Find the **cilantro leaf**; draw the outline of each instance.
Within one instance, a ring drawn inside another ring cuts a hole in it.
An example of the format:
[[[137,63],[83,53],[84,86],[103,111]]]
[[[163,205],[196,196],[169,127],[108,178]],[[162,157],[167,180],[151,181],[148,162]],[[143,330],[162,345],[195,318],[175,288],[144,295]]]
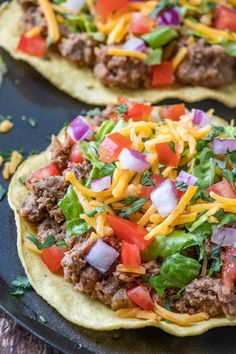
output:
[[[168,145],[172,152],[176,153],[175,146],[175,145],[174,141],[172,141],[168,143]]]
[[[210,277],[213,273],[216,273],[220,271],[223,263],[222,261],[220,252],[221,248],[221,244],[220,244],[211,249],[211,259],[213,260],[210,268],[208,273]]]
[[[42,250],[46,248],[50,247],[56,243],[56,240],[54,236],[52,235],[47,236],[47,237],[43,243],[40,242],[34,235],[30,234],[28,236],[27,234],[27,239],[31,241],[39,250]]]
[[[12,281],[11,285],[12,284],[16,289],[10,293],[14,296],[19,296],[23,295],[25,291],[31,289],[31,285],[27,277],[25,276],[17,276],[16,280]]]
[[[90,217],[94,217],[97,213],[104,212],[106,211],[106,207],[104,206],[98,206],[92,210],[85,213],[86,215]]]
[[[151,179],[150,177],[152,176],[152,172],[151,171],[147,171],[145,172],[144,172],[141,178],[141,179],[140,183],[145,186],[154,186],[154,184]]]
[[[36,119],[31,117],[21,116],[21,120],[24,122],[25,122],[29,125],[34,128],[37,127],[38,123]]]
[[[188,185],[184,182],[176,182],[175,186],[179,191],[184,192],[188,189]]]
[[[117,104],[114,109],[115,112],[121,114],[126,114],[128,112],[128,108],[127,104]]]
[[[223,176],[230,183],[232,189],[234,190],[235,188],[234,184],[235,180],[235,177],[233,171],[232,171],[225,169],[222,172]]]
[[[174,6],[167,0],[160,0],[160,2],[155,6],[154,10],[150,13],[150,17],[151,19],[155,19],[156,16],[160,14],[160,11],[161,13],[164,9]]]
[[[123,218],[127,218],[132,214],[138,211],[148,200],[148,198],[141,198],[134,201],[130,204],[127,205],[131,206],[129,208],[125,208],[121,209],[118,213],[119,216]]]

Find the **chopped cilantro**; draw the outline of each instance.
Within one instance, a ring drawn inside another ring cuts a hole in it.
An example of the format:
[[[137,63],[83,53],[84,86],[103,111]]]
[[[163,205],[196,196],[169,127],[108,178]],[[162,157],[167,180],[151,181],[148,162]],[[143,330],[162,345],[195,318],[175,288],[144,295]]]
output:
[[[11,285],[12,284],[16,289],[12,292],[11,291],[11,295],[15,296],[19,296],[23,295],[25,291],[31,289],[31,284],[29,282],[28,278],[25,276],[17,276],[16,280],[12,281]]]
[[[127,218],[132,214],[138,211],[148,200],[148,198],[140,198],[134,197],[137,198],[137,199],[132,202],[130,200],[130,196],[129,198],[128,205],[127,202],[128,197],[124,202],[124,203],[126,206],[129,205],[129,208],[126,207],[126,208],[121,209],[118,213],[119,216],[123,218]]]
[[[40,315],[39,314],[38,319],[41,323],[46,324],[47,322],[46,318],[44,316]]]
[[[233,171],[227,170],[229,169],[225,169],[223,170],[222,171],[223,176],[230,184],[232,189],[234,190],[235,188],[234,183],[235,181],[235,177]]]
[[[220,252],[221,248],[221,244],[218,245],[211,249],[211,255],[212,263],[208,273],[210,277],[213,273],[216,273],[220,271],[222,266],[222,261]]]
[[[49,35],[46,37],[46,41],[47,47],[50,47],[52,44],[52,39]]]
[[[0,184],[0,201],[2,201],[6,193],[6,189]]]
[[[141,179],[140,183],[145,186],[154,186],[154,184],[151,179],[152,173],[151,171],[147,171],[145,172],[144,172],[141,178]]]
[[[155,19],[157,15],[158,15],[165,9],[173,6],[173,4],[169,2],[171,1],[165,0],[160,0],[160,1],[155,7],[150,14],[150,18],[153,19]]]
[[[40,152],[38,150],[32,149],[34,150],[30,150],[28,154],[28,156],[36,155]]]
[[[128,111],[128,106],[125,104],[117,104],[114,109],[115,112],[121,114],[126,114]]]
[[[1,122],[5,120],[11,121],[12,120],[12,116],[10,115],[1,115],[0,113],[0,122]]]
[[[42,250],[51,246],[55,244],[56,242],[55,237],[52,235],[47,236],[46,240],[42,243],[33,235],[31,234],[30,233],[27,237],[27,239],[31,241],[39,250]]]
[[[21,176],[18,178],[18,182],[23,185],[25,184],[25,177]]]
[[[30,125],[30,126],[34,128],[37,127],[38,123],[37,120],[31,117],[21,116],[21,120],[24,122],[25,122]]]
[[[186,191],[188,187],[186,183],[184,182],[176,182],[175,186],[179,191],[184,192]]]
[[[172,152],[176,153],[175,146],[175,145],[174,141],[172,141],[168,143],[168,145]]]
[[[104,212],[106,211],[106,207],[104,206],[98,206],[92,210],[85,213],[86,215],[90,217],[94,217],[97,213]]]

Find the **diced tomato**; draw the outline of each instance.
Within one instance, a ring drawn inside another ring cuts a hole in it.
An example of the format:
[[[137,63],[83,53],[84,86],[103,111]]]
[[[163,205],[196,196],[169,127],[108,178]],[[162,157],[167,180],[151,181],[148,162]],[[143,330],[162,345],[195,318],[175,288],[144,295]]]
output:
[[[61,267],[61,262],[67,249],[68,248],[64,248],[53,245],[53,246],[46,248],[42,251],[41,257],[43,261],[51,272],[54,272],[60,269]]]
[[[236,260],[234,260],[234,257],[236,257],[236,249],[235,247],[231,247],[223,254],[222,259],[224,260],[222,270],[222,280],[225,287],[229,293],[231,292],[232,288],[233,287],[236,280]]]
[[[173,182],[172,181],[173,188],[175,192],[178,199],[179,199],[183,196],[184,192],[182,192],[175,187],[175,183]]]
[[[225,198],[236,198],[236,192],[235,194],[236,188],[234,192],[229,182],[225,179],[221,180],[223,181],[214,184],[207,189],[209,193],[211,191]]]
[[[227,29],[231,31],[236,32],[236,10],[225,6],[224,5],[220,5],[215,8],[215,16],[214,27],[221,30],[225,30]]]
[[[138,35],[142,35],[150,32],[154,24],[154,21],[152,20],[146,15],[139,12],[135,13],[133,13],[131,20],[130,27],[130,31],[135,34]]]
[[[17,49],[25,53],[32,55],[32,56],[43,57],[45,56],[47,49],[46,39],[39,34],[35,34],[33,37],[29,38],[26,37],[25,33],[23,33],[18,44]]]
[[[160,64],[152,66],[151,86],[154,87],[171,85],[173,83],[174,79],[173,67],[172,62],[168,61],[163,61]]]
[[[119,96],[118,99],[118,103],[120,104],[127,105],[128,109],[127,113],[122,115],[123,119],[127,121],[128,120],[132,117],[133,121],[146,121],[151,114],[153,107],[150,105],[139,103],[132,102],[127,99],[123,97]]]
[[[140,250],[144,250],[146,247],[151,241],[151,240],[148,241],[144,239],[144,238],[148,232],[144,227],[132,221],[123,219],[120,217],[110,215],[106,215],[106,220],[109,225],[112,229],[115,235],[120,239],[132,244],[134,244],[138,246]]]
[[[156,144],[156,149],[158,156],[159,163],[164,165],[176,168],[178,167],[180,159],[180,154],[179,149],[177,144],[175,144],[175,152],[171,150],[170,143],[166,142],[168,143],[162,143]]]
[[[143,185],[141,189],[140,196],[142,198],[150,198],[150,193],[164,181],[166,179],[162,176],[157,174],[153,174],[150,178],[154,184],[154,186],[145,186]]]
[[[100,146],[99,151],[100,156],[100,160],[105,163],[110,163],[117,160],[120,153],[123,148],[132,148],[132,144],[131,141],[127,138],[118,133],[112,133],[106,137]]]
[[[160,107],[159,111],[161,120],[162,119],[169,119],[173,121],[178,121],[181,116],[185,114],[185,105],[183,103],[179,104],[171,105],[171,106],[167,108],[163,107]]]
[[[31,179],[35,179],[39,180],[43,178],[43,177],[56,176],[60,175],[60,173],[56,164],[52,163],[47,166],[42,168],[35,172],[31,175]]]
[[[71,149],[68,159],[71,162],[77,163],[81,163],[85,160],[82,153],[80,148],[78,144],[74,144]]]
[[[127,290],[127,294],[132,301],[140,307],[147,311],[149,311],[153,310],[154,306],[154,304],[147,286],[143,285],[139,285]]]
[[[96,9],[100,16],[104,19],[106,19],[115,11],[121,10],[125,10],[128,6],[129,5],[129,1],[127,0],[111,0],[113,1],[105,0],[96,0]]]
[[[162,175],[154,174],[150,177],[150,178],[153,183],[154,183],[155,187],[155,188],[159,186],[165,179]]]
[[[123,240],[122,242],[121,253],[121,263],[124,265],[137,266],[141,265],[141,260],[140,251],[138,246],[134,244],[131,244]]]

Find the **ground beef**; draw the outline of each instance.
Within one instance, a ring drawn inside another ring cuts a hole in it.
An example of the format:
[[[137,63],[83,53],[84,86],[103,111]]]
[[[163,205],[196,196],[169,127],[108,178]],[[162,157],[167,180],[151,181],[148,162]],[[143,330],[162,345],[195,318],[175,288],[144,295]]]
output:
[[[142,264],[143,267],[145,268],[146,272],[145,276],[153,276],[158,275],[160,274],[160,270],[162,265],[161,263],[157,263],[157,261],[156,260],[152,260],[148,262]]]
[[[192,314],[197,313],[202,311],[207,313],[211,316],[217,316],[215,315],[225,314],[227,318],[231,318],[235,313],[236,295],[233,291],[229,294],[225,291],[221,279],[216,279],[208,277],[203,277],[205,278],[196,279],[191,282],[186,288],[183,296],[172,304],[174,308],[178,311],[182,313],[187,313]]]
[[[86,266],[86,262],[84,259],[84,257],[88,252],[93,245],[95,241],[96,240],[85,240],[85,241],[75,244],[75,245],[70,251],[66,252],[64,257],[62,261],[62,265],[64,269],[64,276],[65,280],[70,281],[74,283],[78,283],[80,279],[81,273],[85,267]]]
[[[53,235],[56,239],[58,241],[65,238],[66,232],[66,224],[65,222],[61,224],[58,223],[53,219],[49,217],[45,218],[44,219],[38,226],[37,234],[38,238],[41,242],[45,241],[45,240],[49,235]]]
[[[113,104],[108,104],[106,107],[101,113],[94,116],[93,117],[91,120],[92,124],[94,124],[96,126],[100,126],[103,122],[104,120],[109,119],[110,114],[113,112],[115,105]]]
[[[44,206],[41,204],[39,205],[37,201],[38,198],[33,194],[30,194],[24,201],[22,206],[19,212],[21,216],[30,222],[34,223],[38,223],[39,222],[45,217],[46,213]]]
[[[119,290],[120,286],[120,284],[118,280],[114,278],[110,278],[108,279],[104,279],[96,283],[96,285],[94,287],[91,297],[95,299],[97,299],[106,305],[111,306],[112,300],[113,295]]]
[[[185,85],[198,86],[214,87],[229,83],[233,80],[234,74],[234,58],[226,54],[223,47],[219,45],[209,45],[204,39],[200,39],[195,43],[188,47],[188,53],[186,57],[178,67],[176,71],[176,78],[178,82]]]
[[[135,273],[121,272],[119,270],[115,270],[115,272],[113,274],[114,277],[121,282],[125,283],[129,283],[129,284],[138,282],[137,281],[139,277],[140,279],[140,274]]]
[[[86,265],[85,269],[82,272],[80,277],[80,281],[75,285],[75,289],[87,293],[85,294],[91,295],[95,286],[95,285],[99,280],[101,277],[101,273],[93,267],[89,265]]]
[[[18,0],[18,3],[22,6],[23,10],[23,21],[25,30],[28,30],[34,27],[38,27],[41,29],[41,33],[44,35],[48,34],[47,33],[47,25],[45,17],[41,8],[38,4],[37,0]]]
[[[123,308],[133,307],[136,306],[133,302],[128,296],[125,288],[120,288],[113,296],[111,300],[111,306],[112,310],[117,310]]]
[[[69,149],[69,145],[67,141],[64,144],[60,142],[58,138],[57,137],[53,135],[52,138],[50,147],[51,157],[51,163],[53,163],[57,165],[60,170],[64,170],[67,166],[68,153]]]
[[[68,162],[68,164],[67,169],[64,171],[64,175],[69,171],[74,173],[76,178],[79,180],[82,178],[87,177],[91,171],[92,167],[89,161],[85,160],[87,161],[85,161],[81,163],[74,163]]]
[[[131,88],[135,89],[149,86],[150,70],[148,66],[144,64],[142,60],[133,57],[119,56],[112,56],[108,55],[108,47],[104,46],[100,48],[96,48],[95,52],[96,54],[96,63],[94,69],[94,73],[97,78],[101,80],[104,85],[111,87],[118,87]]]
[[[95,59],[95,46],[98,44],[94,40],[85,33],[69,33],[67,37],[65,37],[59,42],[58,49],[61,55],[68,58],[68,59],[77,63],[82,66],[93,66]]]

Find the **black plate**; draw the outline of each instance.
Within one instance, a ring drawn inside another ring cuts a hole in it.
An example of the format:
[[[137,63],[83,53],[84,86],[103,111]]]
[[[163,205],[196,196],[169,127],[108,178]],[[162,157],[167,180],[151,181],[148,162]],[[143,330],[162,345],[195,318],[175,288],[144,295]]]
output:
[[[16,321],[39,337],[64,353],[122,353],[151,354],[155,353],[164,354],[174,353],[193,354],[216,353],[235,353],[236,343],[235,329],[230,327],[213,330],[199,337],[179,338],[167,334],[155,328],[148,328],[140,330],[123,330],[111,332],[97,332],[77,327],[68,322],[49,306],[32,290],[19,299],[12,298],[9,293],[10,283],[19,275],[25,274],[18,258],[16,247],[16,233],[13,212],[8,208],[6,197],[0,204],[0,306],[13,317]],[[52,86],[26,64],[12,60],[6,53],[1,52],[8,66],[8,73],[0,90],[0,114],[13,116],[14,128],[9,134],[0,137],[0,151],[8,148],[17,149],[24,145],[26,154],[33,149],[44,150],[48,143],[47,138],[50,134],[58,132],[65,120],[70,120],[77,115],[80,110],[87,106],[74,100]],[[217,114],[229,119],[236,116],[236,110],[231,110],[214,101],[205,101],[200,104],[192,104],[187,107],[200,107],[205,110],[214,107]],[[38,128],[33,128],[21,120],[22,115],[33,117],[38,120]],[[40,315],[45,317],[47,321],[45,326],[38,321]],[[164,103],[174,103],[173,99]]]

